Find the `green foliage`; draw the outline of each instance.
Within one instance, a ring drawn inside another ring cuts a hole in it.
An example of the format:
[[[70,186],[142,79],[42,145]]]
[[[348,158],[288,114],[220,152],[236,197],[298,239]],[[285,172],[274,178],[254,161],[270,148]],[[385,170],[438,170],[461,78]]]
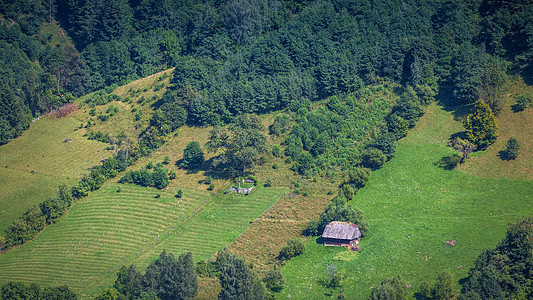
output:
[[[285,284],[285,280],[282,273],[277,269],[275,268],[266,273],[264,278],[263,279],[263,283],[264,281],[266,287],[272,291],[275,292],[280,292],[283,288]]]
[[[438,276],[434,285],[431,285],[426,282],[422,284],[418,293],[417,292],[418,298],[425,300],[436,299],[442,299],[440,300],[449,299],[454,299],[456,296],[455,288],[455,284],[453,276],[449,271],[442,271]]]
[[[342,204],[334,202],[331,203],[321,215],[319,221],[319,226],[317,226],[318,232],[322,233],[326,225],[333,221],[348,222],[352,223],[358,226],[362,235],[366,235],[369,229],[368,223],[364,219],[363,212],[358,209],[358,208],[348,204]]]
[[[455,150],[461,155],[460,163],[463,164],[466,159],[469,153],[473,153],[475,146],[471,143],[456,136],[453,140],[448,143],[448,146],[450,146]]]
[[[183,197],[183,193],[182,189],[179,189],[176,195],[177,198],[182,198]]]
[[[388,278],[382,281],[379,287],[373,289],[370,296],[370,300],[407,300],[407,289],[405,280],[400,276],[392,278]]]
[[[163,164],[167,165],[168,164],[172,161],[171,160],[169,156],[167,155],[166,155],[163,161]]]
[[[278,258],[282,261],[287,261],[294,257],[295,257],[302,254],[305,248],[305,246],[304,242],[300,239],[291,239],[287,241],[287,245],[283,247],[280,251]]]
[[[145,168],[138,170],[134,170],[126,172],[122,178],[117,182],[122,183],[132,183],[146,187],[151,186],[155,187],[159,189],[165,188],[169,183],[169,171],[165,168],[158,164],[158,165],[153,168],[153,171],[148,170],[148,166]]]
[[[481,149],[485,148],[496,141],[498,128],[496,122],[496,120],[489,106],[479,99],[475,104],[472,114],[468,115],[464,124],[464,125],[468,139],[479,148]]]
[[[141,288],[144,292],[156,294],[159,299],[191,299],[196,295],[198,288],[198,284],[195,266],[192,259],[192,255],[190,252],[181,254],[177,260],[173,254],[163,251],[157,259],[149,264],[141,281]]]
[[[363,166],[364,166],[373,170],[375,170],[379,168],[386,162],[387,158],[383,153],[381,150],[373,148],[368,148],[363,151],[363,152],[361,156]]]
[[[517,158],[519,154],[520,146],[519,142],[513,137],[511,137],[507,142],[506,148],[502,153],[502,158],[506,160],[513,160]]]
[[[307,236],[317,236],[321,234],[321,233],[318,229],[319,225],[319,221],[314,219],[312,220],[310,220],[306,227],[306,228],[303,233]]]
[[[220,277],[221,290],[218,296],[219,299],[262,299],[264,295],[264,288],[261,283],[242,259],[232,254],[228,254],[223,263],[221,269]]]
[[[207,189],[207,190],[212,191],[213,191],[215,186],[214,185],[212,182]]]
[[[365,186],[369,179],[370,178],[371,170],[366,168],[357,167],[347,172],[347,176],[346,183],[347,183],[353,186],[356,190],[361,188]]]
[[[330,288],[334,288],[341,287],[346,275],[345,276],[345,271],[332,264],[328,265],[326,270],[327,280],[327,286]]]
[[[281,157],[281,149],[280,145],[274,145],[272,149],[272,153],[274,157]]]
[[[67,285],[57,286],[58,287],[46,286],[42,287],[34,283],[28,284],[21,282],[10,281],[1,286],[0,292],[0,299],[37,299],[50,300],[55,299],[70,300],[74,300],[78,299],[77,295],[72,291],[71,291]]]
[[[96,140],[105,143],[109,143],[109,140],[110,138],[108,134],[105,134],[100,131],[96,132],[92,131],[87,134],[87,138],[90,140]]]
[[[223,148],[223,153],[215,157],[215,164],[224,164],[235,170],[242,170],[243,175],[247,168],[252,167],[259,162],[260,154],[265,151],[265,147],[266,137],[263,132],[263,126],[257,116],[253,115],[241,115],[236,118],[234,123],[230,124],[227,129],[215,127],[210,133],[210,138],[206,146],[210,151],[216,151]]]
[[[460,299],[496,299],[521,298],[525,299],[531,297],[532,293],[529,287],[531,283],[531,278],[526,275],[531,254],[533,230],[533,219],[529,218],[520,220],[515,223],[509,224],[506,236],[498,245],[494,250],[487,250],[482,252],[477,259],[466,280],[461,291]],[[500,269],[499,266],[506,266]]]
[[[533,106],[533,93],[528,92],[528,93],[521,94],[517,99],[516,105],[512,108],[515,108],[516,111],[521,111],[525,110],[528,106]]]
[[[192,141],[187,144],[187,145],[184,151],[182,162],[180,166],[181,166],[187,169],[196,169],[200,167],[204,162],[204,155],[200,145],[197,141]]]
[[[395,134],[391,132],[386,132],[388,133],[383,133],[378,136],[372,145],[372,147],[381,150],[383,154],[387,157],[387,160],[391,159],[394,156],[396,148],[396,138]]]
[[[288,115],[284,114],[280,114],[275,116],[273,123],[269,128],[270,134],[273,134],[278,136],[288,131],[289,127],[290,118]]]

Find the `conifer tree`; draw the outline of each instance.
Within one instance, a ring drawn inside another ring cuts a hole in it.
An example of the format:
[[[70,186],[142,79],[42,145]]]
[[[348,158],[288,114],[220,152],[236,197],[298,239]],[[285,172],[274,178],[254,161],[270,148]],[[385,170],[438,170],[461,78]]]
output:
[[[497,134],[498,129],[494,115],[488,104],[484,103],[482,100],[478,100],[475,104],[473,113],[467,116],[464,126],[466,130],[467,138],[479,148],[477,149],[483,149],[495,142],[498,135]]]

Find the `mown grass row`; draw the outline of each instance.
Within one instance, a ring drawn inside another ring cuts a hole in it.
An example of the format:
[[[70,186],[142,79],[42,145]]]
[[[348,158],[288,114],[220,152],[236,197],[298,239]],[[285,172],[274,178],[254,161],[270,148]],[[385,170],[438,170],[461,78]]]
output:
[[[61,184],[73,185],[79,180],[78,176],[84,173],[85,169],[98,164],[101,159],[100,155],[109,156],[104,150],[105,144],[95,141],[89,141],[83,137],[81,131],[74,131],[81,121],[76,117],[58,119],[51,119],[45,118],[38,121],[34,124],[19,137],[0,147],[0,202],[0,235],[4,235],[4,230],[10,225],[12,221],[18,218],[30,207],[43,201],[57,193],[57,187]],[[72,142],[66,143],[65,138],[71,138]]]
[[[247,228],[251,221],[258,217],[284,193],[285,189],[258,189],[248,197],[233,194],[212,196],[211,194],[193,189],[184,189],[184,196],[180,199],[175,198],[174,190],[162,191],[130,185],[121,185],[109,182],[100,190],[81,200],[65,215],[44,231],[33,241],[0,256],[0,282],[11,280],[19,280],[49,284],[66,283],[83,296],[93,295],[102,291],[104,287],[112,285],[117,270],[123,265],[134,263],[143,268],[164,249],[176,253],[192,251],[196,260],[209,258],[228,244]],[[154,196],[158,194],[162,195],[158,199]]]
[[[287,287],[283,292],[283,297],[290,296],[298,299],[321,298],[330,294],[336,295],[343,289],[347,297],[353,299],[365,299],[384,278],[402,275],[411,286],[410,290],[411,295],[416,292],[422,282],[432,280],[443,270],[452,271],[456,281],[466,276],[475,259],[483,249],[492,248],[504,237],[507,223],[533,214],[533,208],[530,203],[533,192],[533,182],[515,179],[478,177],[459,171],[447,171],[433,164],[452,151],[445,145],[449,137],[460,129],[460,124],[454,121],[451,113],[432,106],[414,131],[399,143],[396,156],[381,169],[373,173],[367,185],[357,193],[352,203],[362,209],[370,226],[370,233],[361,240],[361,251],[349,262],[333,260],[337,253],[346,250],[339,248],[327,248],[312,239],[307,244],[306,253],[290,261],[283,269],[287,282]],[[335,290],[326,287],[326,267],[332,264],[344,270],[346,277],[342,287]],[[447,240],[456,240],[455,246],[446,246]]]

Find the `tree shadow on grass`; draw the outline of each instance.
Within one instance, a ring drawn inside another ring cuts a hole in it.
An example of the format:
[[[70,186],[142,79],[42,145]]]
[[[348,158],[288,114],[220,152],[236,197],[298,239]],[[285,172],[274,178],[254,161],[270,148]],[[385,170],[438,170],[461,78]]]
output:
[[[465,119],[467,115],[471,113],[471,108],[473,104],[464,104],[457,101],[453,96],[453,87],[449,86],[444,86],[439,88],[439,92],[436,97],[437,102],[442,105],[444,110],[452,113],[455,121],[461,121]]]

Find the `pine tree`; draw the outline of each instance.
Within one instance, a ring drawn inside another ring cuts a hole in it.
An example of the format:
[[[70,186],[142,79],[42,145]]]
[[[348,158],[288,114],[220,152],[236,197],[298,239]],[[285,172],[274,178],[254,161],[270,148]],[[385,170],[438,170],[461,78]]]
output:
[[[488,104],[484,103],[482,100],[478,100],[475,104],[473,113],[467,116],[464,126],[466,130],[467,138],[479,148],[477,149],[483,149],[495,142],[498,135],[497,134],[498,129],[494,115]]]

